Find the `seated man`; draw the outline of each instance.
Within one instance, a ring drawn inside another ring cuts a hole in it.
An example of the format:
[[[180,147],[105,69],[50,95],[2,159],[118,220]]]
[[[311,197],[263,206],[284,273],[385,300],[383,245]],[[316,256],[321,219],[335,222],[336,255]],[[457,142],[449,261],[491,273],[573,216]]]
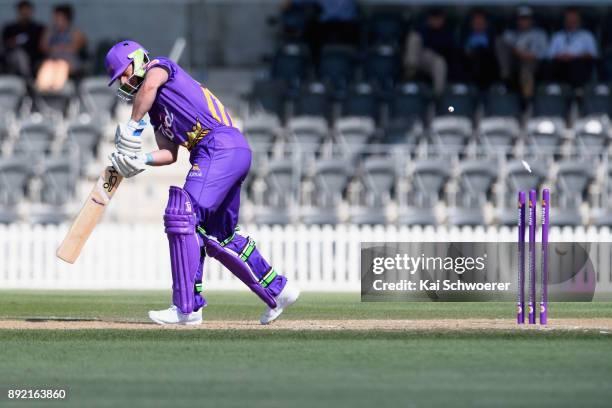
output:
[[[533,12],[531,8],[526,6],[522,6],[517,9],[516,30],[506,30],[503,35],[498,47],[498,56],[502,78],[506,81],[514,82],[518,83],[523,97],[530,99],[533,95],[535,79],[535,75],[541,60],[545,58],[548,45],[547,34],[541,29],[534,25]]]
[[[568,83],[575,87],[580,86],[589,81],[592,75],[594,60],[598,55],[597,46],[593,34],[589,31],[585,29],[581,29],[581,17],[579,11],[575,8],[569,8],[565,11],[564,24],[564,29],[557,32],[553,35],[548,52],[548,56],[551,60],[550,72],[555,80]]]
[[[498,78],[498,72],[497,61],[495,55],[495,38],[486,13],[482,10],[478,9],[472,12],[470,22],[470,27],[463,43],[464,59],[464,66],[466,79],[473,82],[483,89],[487,87]]]
[[[406,43],[406,48],[404,58],[404,64],[407,78],[413,78],[419,72],[423,72],[431,78],[433,83],[433,88],[436,95],[440,95],[446,86],[448,67],[451,62],[455,51],[454,39],[452,28],[448,26],[443,9],[434,8],[429,11],[425,23],[421,27],[416,30],[409,33]]]
[[[17,3],[17,20],[5,26],[3,30],[2,36],[5,53],[4,57],[8,72],[13,73],[27,77],[31,77],[42,56],[39,47],[40,39],[43,32],[43,26],[33,20],[34,6],[28,1],[23,0]]]

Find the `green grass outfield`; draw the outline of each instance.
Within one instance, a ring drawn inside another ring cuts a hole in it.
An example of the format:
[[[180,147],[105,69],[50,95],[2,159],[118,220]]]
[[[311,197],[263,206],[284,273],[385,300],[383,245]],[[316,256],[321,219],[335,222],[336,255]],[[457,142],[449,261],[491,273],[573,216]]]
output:
[[[482,407],[505,406],[572,407],[609,406],[612,399],[612,335],[593,331],[442,331],[412,332],[275,330],[273,325],[267,330],[51,330],[0,330],[0,406],[145,407],[310,407]],[[62,292],[0,291],[0,319],[60,317],[125,321],[146,321],[146,310],[168,306],[168,292]],[[283,317],[289,319],[370,319],[511,318],[515,307],[510,303],[360,303],[358,294],[307,294]],[[249,293],[211,293],[205,315],[208,320],[256,319],[262,308],[257,299]],[[56,403],[7,402],[5,390],[10,387],[68,387],[69,400]],[[551,318],[612,318],[612,303],[566,304],[551,304]]]

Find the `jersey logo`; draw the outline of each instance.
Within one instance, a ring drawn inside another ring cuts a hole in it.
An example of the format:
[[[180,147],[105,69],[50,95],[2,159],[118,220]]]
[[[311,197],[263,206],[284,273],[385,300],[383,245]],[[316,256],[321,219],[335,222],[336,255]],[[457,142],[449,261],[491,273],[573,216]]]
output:
[[[173,124],[174,119],[174,115],[169,113],[166,107],[162,107],[164,108],[164,112],[160,114],[160,120],[161,126],[160,124],[159,131],[166,137],[173,142],[174,139],[174,135],[171,128]]]
[[[199,118],[196,118],[196,124],[192,127],[192,131],[187,131],[186,133],[187,141],[183,142],[183,146],[190,150],[200,142],[210,131],[209,129],[204,129],[199,121]]]

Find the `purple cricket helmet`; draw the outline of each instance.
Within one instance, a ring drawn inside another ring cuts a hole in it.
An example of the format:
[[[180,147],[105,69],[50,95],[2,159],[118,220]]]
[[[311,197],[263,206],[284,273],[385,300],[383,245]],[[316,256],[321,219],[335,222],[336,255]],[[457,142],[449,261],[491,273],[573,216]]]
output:
[[[142,50],[143,54],[148,54],[148,51],[141,45],[135,41],[125,40],[114,45],[107,54],[105,60],[105,68],[110,78],[109,86],[121,75],[134,60],[132,55],[135,51]],[[141,68],[135,66],[135,70]]]

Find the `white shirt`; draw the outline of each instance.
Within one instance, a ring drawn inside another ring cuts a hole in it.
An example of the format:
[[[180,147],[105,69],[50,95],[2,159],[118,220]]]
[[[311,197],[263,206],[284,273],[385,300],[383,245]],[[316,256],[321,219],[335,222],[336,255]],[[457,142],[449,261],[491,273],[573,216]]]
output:
[[[534,27],[525,31],[511,30],[504,32],[503,37],[505,42],[514,48],[524,52],[528,52],[534,55],[538,58],[544,58],[546,55],[548,47],[548,39],[546,33],[541,29]]]
[[[561,54],[568,54],[574,56],[579,56],[587,54],[593,57],[598,57],[598,52],[596,43],[591,31],[581,29],[572,32],[568,32],[564,30],[556,32],[553,36],[551,42],[548,52],[548,58],[554,58]]]

